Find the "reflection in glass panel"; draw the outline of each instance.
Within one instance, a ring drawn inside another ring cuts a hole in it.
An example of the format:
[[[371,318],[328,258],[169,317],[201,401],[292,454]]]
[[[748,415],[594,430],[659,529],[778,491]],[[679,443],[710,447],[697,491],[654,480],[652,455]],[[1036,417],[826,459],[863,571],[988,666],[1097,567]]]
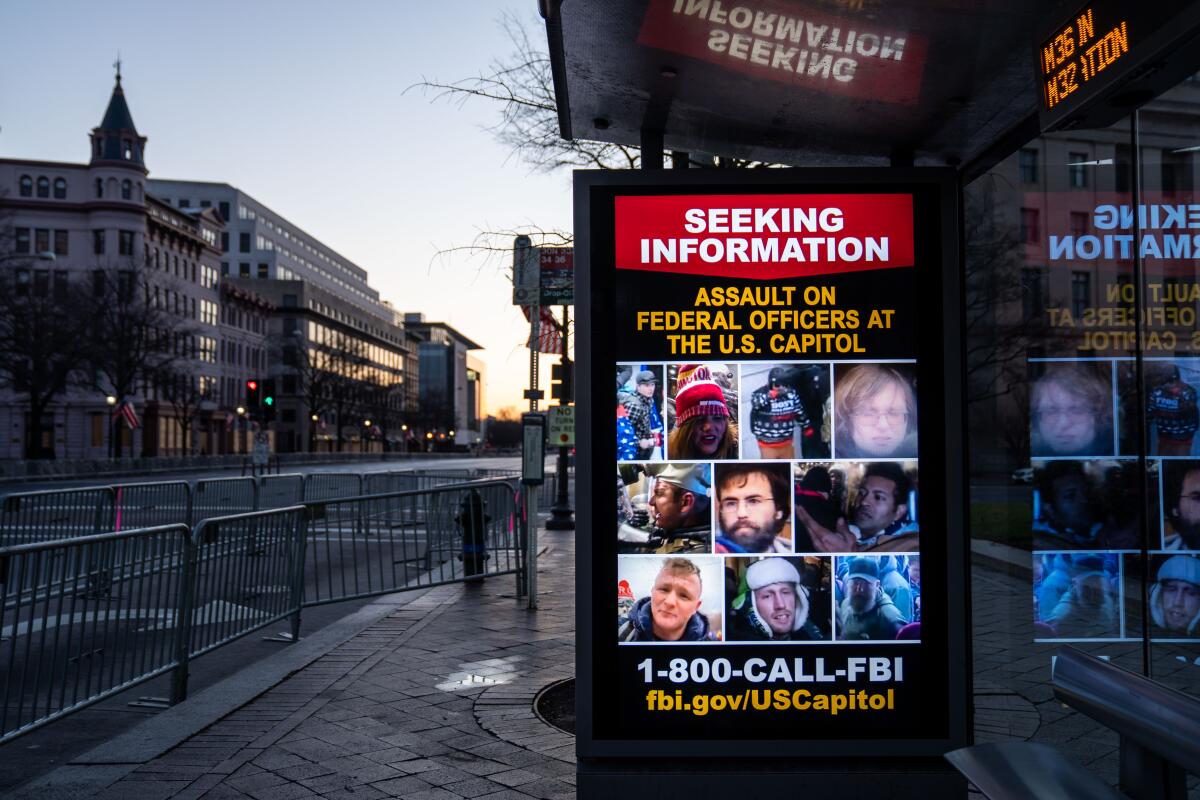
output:
[[[1055,702],[1050,687],[1051,656],[1068,643],[1140,673],[1143,669],[1140,574],[1145,530],[1143,463],[1123,446],[1129,436],[1129,404],[1121,400],[1122,385],[1135,353],[1137,325],[1131,233],[1123,228],[1120,207],[1129,203],[1129,123],[1107,129],[1046,136],[1030,143],[965,188],[968,372],[975,639],[976,740],[1033,739],[1060,744],[1080,736],[1089,742],[1083,760],[1115,781],[1116,736]]]

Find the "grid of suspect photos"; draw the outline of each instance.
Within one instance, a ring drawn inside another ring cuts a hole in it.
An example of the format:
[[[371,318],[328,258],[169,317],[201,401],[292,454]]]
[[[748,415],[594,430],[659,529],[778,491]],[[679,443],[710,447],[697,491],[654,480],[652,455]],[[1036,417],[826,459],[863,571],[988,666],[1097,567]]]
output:
[[[1155,641],[1200,641],[1200,457],[1194,440],[1200,425],[1200,358],[1148,357],[1143,359],[1143,391],[1139,391],[1134,358],[1040,359],[1029,362],[1032,379],[1029,404],[1031,468],[1013,473],[1014,483],[1031,483],[1032,511],[1034,640],[1041,642],[1100,642],[1141,640],[1141,574],[1149,581],[1149,637]],[[1140,407],[1146,416],[1148,565],[1141,562],[1142,473],[1138,459],[1137,417]]]
[[[616,378],[618,641],[631,644],[770,644],[920,641],[921,612],[919,543],[916,363],[911,361],[811,362],[780,361],[739,363],[617,363]]]

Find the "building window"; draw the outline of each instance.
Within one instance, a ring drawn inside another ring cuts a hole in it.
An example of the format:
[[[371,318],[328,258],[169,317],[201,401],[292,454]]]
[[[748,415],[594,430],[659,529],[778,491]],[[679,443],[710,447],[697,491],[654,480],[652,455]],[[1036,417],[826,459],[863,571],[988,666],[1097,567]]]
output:
[[[1022,208],[1020,211],[1020,220],[1019,241],[1026,243],[1037,243],[1039,240],[1039,213],[1037,209]]]
[[[218,203],[218,209],[223,221],[228,222],[230,219],[230,207],[228,202],[223,201]]]
[[[105,231],[103,230],[93,230],[93,253],[96,255],[104,255],[106,250]]]
[[[15,231],[15,252],[19,254],[29,254],[31,251],[31,229],[27,228],[17,228]]]
[[[1087,188],[1088,184],[1088,177],[1086,169],[1089,154],[1080,152],[1070,152],[1068,155],[1068,170],[1069,184],[1071,188]]]
[[[65,199],[67,195],[67,184],[64,178],[59,177],[54,180],[53,187],[53,195],[55,199]]]
[[[48,198],[50,195],[50,186],[49,179],[44,176],[39,176],[36,183],[37,187],[37,197],[42,198]]]
[[[220,274],[224,276],[228,276],[230,274],[229,263],[224,261],[220,263]]]
[[[103,179],[97,178],[94,183],[95,185],[95,195],[98,199],[103,197]]]
[[[64,256],[68,255],[68,231],[64,230],[54,230],[54,244],[53,251],[56,256]]]
[[[180,198],[178,201],[178,207],[182,209],[182,208],[186,208],[191,207],[191,203],[190,198]]]
[[[120,188],[121,200],[132,200],[132,184],[130,180],[126,179],[121,182]]]
[[[229,233],[226,231],[221,233],[221,250],[223,253],[229,251]]]
[[[104,413],[96,413],[94,412],[90,414],[90,439],[91,447],[96,448],[105,447],[105,442],[104,438],[106,422]]]
[[[1036,183],[1038,180],[1038,151],[1035,149],[1022,149],[1019,154],[1019,160],[1020,180],[1024,183]]]
[[[250,272],[250,264],[247,262],[239,262],[239,276],[249,278],[251,273]]]
[[[1070,232],[1072,236],[1078,237],[1087,235],[1089,231],[1089,214],[1085,212],[1070,212]]]
[[[287,308],[296,308],[298,305],[298,299],[296,294],[284,294],[282,297],[282,307]]]
[[[1090,274],[1086,272],[1074,271],[1072,275],[1071,286],[1071,297],[1072,313],[1077,319],[1082,317],[1089,306],[1090,296]]]
[[[268,278],[268,264],[264,263],[259,263],[258,266],[257,275],[259,279],[264,279],[264,280]]]
[[[35,229],[35,238],[34,251],[39,255],[45,253],[50,250],[50,231],[47,229]]]
[[[23,197],[28,197],[32,196],[33,190],[33,181],[30,175],[22,175],[19,180],[19,195]]]
[[[119,240],[119,255],[128,256],[132,256],[134,252],[134,231],[122,230],[118,232]]]
[[[239,233],[239,252],[246,253],[251,252],[251,243],[250,234],[246,232]]]

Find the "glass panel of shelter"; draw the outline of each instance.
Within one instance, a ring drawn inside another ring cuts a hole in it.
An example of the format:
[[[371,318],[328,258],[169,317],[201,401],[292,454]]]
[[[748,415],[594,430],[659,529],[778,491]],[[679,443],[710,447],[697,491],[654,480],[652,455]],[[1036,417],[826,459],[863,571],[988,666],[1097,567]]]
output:
[[[1064,645],[1075,646],[1194,695],[1200,695],[1200,314],[1200,199],[1200,132],[1194,123],[1200,104],[1200,82],[1193,76],[1112,127],[1040,136],[964,188],[966,259],[974,652],[977,742],[1027,738],[1055,744],[1115,784],[1117,735],[1054,701],[1050,682],[1050,657]],[[1195,779],[1188,795],[1200,798]]]
[[[1152,519],[1141,472],[1150,463],[1139,451],[1134,396],[1122,397],[1137,362],[1138,304],[1131,241],[1121,210],[1132,206],[1131,118],[1106,129],[1046,135],[1034,140],[964,188],[967,305],[968,390],[976,742],[1031,738],[1064,747],[1115,783],[1117,736],[1057,703],[1050,687],[1051,656],[1067,643],[1141,673],[1145,668],[1142,616],[1142,565]]]

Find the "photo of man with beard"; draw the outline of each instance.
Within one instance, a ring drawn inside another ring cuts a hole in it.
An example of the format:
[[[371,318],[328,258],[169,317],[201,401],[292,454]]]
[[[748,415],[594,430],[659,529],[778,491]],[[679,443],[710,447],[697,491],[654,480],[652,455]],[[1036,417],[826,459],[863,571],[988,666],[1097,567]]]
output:
[[[1167,550],[1200,550],[1200,462],[1193,460],[1163,462],[1163,501],[1164,517],[1163,548]]]
[[[881,586],[881,556],[859,556],[846,559],[838,559],[839,565],[845,563],[844,574],[840,580],[839,603],[837,609],[837,639],[846,641],[863,640],[894,640],[900,631],[910,620],[905,617]]]
[[[739,463],[735,464],[720,464],[715,467],[716,500],[719,531],[715,548],[717,553],[728,554],[757,553],[792,553],[790,489],[790,463]]]

